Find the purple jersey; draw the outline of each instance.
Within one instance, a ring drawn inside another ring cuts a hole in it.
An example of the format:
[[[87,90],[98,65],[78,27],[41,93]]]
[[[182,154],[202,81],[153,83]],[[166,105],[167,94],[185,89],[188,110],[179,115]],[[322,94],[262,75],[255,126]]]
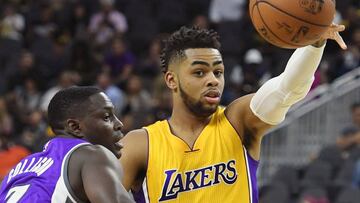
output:
[[[69,138],[52,138],[44,147],[44,151],[30,155],[17,164],[4,179],[1,186],[0,195],[0,202],[7,202],[11,203],[24,202],[59,202],[63,203],[68,202],[79,202],[73,193],[69,186],[67,175],[68,161],[71,154],[75,149],[83,145],[88,145],[89,143],[81,139]]]

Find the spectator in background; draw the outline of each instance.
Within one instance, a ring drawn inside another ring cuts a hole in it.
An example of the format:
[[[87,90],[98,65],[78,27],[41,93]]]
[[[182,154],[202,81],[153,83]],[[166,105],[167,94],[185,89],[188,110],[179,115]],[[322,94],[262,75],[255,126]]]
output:
[[[31,38],[29,39],[31,43],[32,42],[36,43],[38,38],[39,40],[44,39],[42,40],[51,38],[51,36],[58,28],[58,26],[54,20],[54,12],[52,8],[48,2],[42,1],[39,6],[40,6],[40,12],[38,13],[30,13],[30,15],[34,15],[31,22],[29,22],[29,29],[30,33],[29,34]],[[29,10],[32,11],[38,11],[36,7],[36,4],[33,4],[32,6],[34,10]],[[31,41],[34,40],[36,41]]]
[[[21,42],[22,38],[22,32],[24,31],[25,25],[25,20],[23,16],[19,13],[17,13],[15,7],[9,4],[7,5],[6,5],[4,10],[3,13],[3,17],[0,22],[0,34],[1,38],[12,40],[17,42]]]
[[[98,61],[96,60],[94,55],[87,41],[82,41],[76,40],[73,44],[70,51],[70,64],[67,65],[68,69],[77,73],[81,76],[81,85],[92,85],[96,79],[97,75],[99,71],[100,70]]]
[[[113,8],[114,0],[99,0],[101,5],[101,11],[91,16],[90,21],[89,29],[94,38],[96,45],[101,46],[105,45],[108,41],[118,34],[122,34],[126,32],[128,28],[126,17],[120,12]]]
[[[24,17],[20,14],[16,12],[16,7],[10,4],[5,4],[5,5],[0,16],[0,93],[5,92],[7,88],[6,86],[7,84],[8,74],[17,62],[21,51],[22,43],[22,33],[25,27],[25,22]]]
[[[9,137],[13,132],[13,122],[11,117],[9,113],[8,112],[5,100],[3,97],[0,97],[0,136],[5,137]]]
[[[350,45],[347,50],[344,51],[336,56],[336,60],[331,67],[330,72],[332,79],[336,79],[344,74],[357,68],[360,66],[360,51],[359,47],[352,45]]]
[[[337,137],[336,142],[336,146],[340,149],[342,153],[342,157],[345,159],[347,159],[352,150],[357,147],[360,143],[360,135],[359,130],[358,128],[354,126],[350,126],[343,129],[340,135],[340,136]]]
[[[246,7],[246,1],[244,0],[227,0],[226,3],[222,0],[211,0],[210,7],[209,16],[210,22],[217,24],[222,22],[233,21],[240,21],[244,14],[244,10]]]
[[[43,66],[44,67],[42,71],[47,78],[47,79],[52,81],[57,79],[56,78],[65,70],[67,64],[69,64],[70,56],[69,49],[70,51],[70,33],[61,31],[54,33],[54,37],[51,41],[51,49],[49,50],[45,50],[47,53],[43,55],[37,57],[42,57],[40,62]]]
[[[172,98],[171,93],[167,88],[166,84],[163,82],[163,78],[160,74],[155,80],[155,82],[153,82],[153,98],[154,96],[152,112],[153,118],[153,122],[157,120],[162,120],[167,119],[171,116],[172,108]]]
[[[17,103],[19,110],[22,114],[32,112],[38,109],[40,105],[40,100],[42,95],[40,91],[36,80],[30,77],[25,79],[24,83],[22,86],[18,86],[15,90],[15,95]]]
[[[128,80],[126,84],[126,88],[125,88],[127,104],[130,108],[132,112],[139,112],[143,113],[149,110],[152,106],[151,98],[150,93],[143,89],[142,82],[141,78],[137,75],[131,75]]]
[[[137,75],[131,75],[127,81],[125,88],[126,97],[126,101],[125,108],[123,113],[126,114],[132,114],[134,118],[135,122],[133,127],[137,128],[147,123],[148,117],[143,115],[147,115],[150,111],[153,105],[151,96],[149,92],[143,88],[143,86],[141,78]]]
[[[352,124],[351,125],[355,127],[359,130],[360,130],[360,103],[358,102],[352,103],[351,108]]]
[[[104,60],[104,65],[103,69],[110,72],[115,84],[121,85],[128,79],[131,74],[133,70],[133,65],[135,61],[135,57],[134,56],[127,48],[122,38],[115,38],[112,42],[111,46],[112,48],[110,52],[111,53],[106,54]]]
[[[72,35],[74,39],[81,40],[83,40],[88,39],[87,28],[87,27],[89,23],[89,14],[85,6],[79,2],[77,2],[73,5],[72,9],[70,19],[68,26],[70,29],[71,35]]]
[[[342,136],[338,137],[336,141],[337,146],[343,151],[343,157],[345,154],[345,158],[349,157],[355,160],[357,160],[352,174],[353,174],[353,180],[352,178],[353,185],[360,188],[360,103],[356,102],[351,105],[351,111],[352,123],[348,126],[343,129]]]
[[[359,145],[360,145],[360,103],[356,102],[352,104],[350,109],[351,111],[352,122],[345,127],[341,130],[341,135],[337,138],[336,143],[337,147],[346,152],[350,152],[353,148]]]
[[[137,70],[136,70],[139,75],[144,78],[148,78],[152,80],[158,76],[161,72],[160,63],[160,59],[161,45],[162,35],[158,37],[153,39],[151,43],[150,44],[148,51],[145,57],[141,60],[137,66]]]
[[[29,154],[29,151],[22,147],[17,145],[14,145],[11,140],[13,132],[13,121],[11,116],[8,112],[7,106],[4,98],[0,97],[0,182],[12,167],[21,159]]]
[[[24,146],[29,150],[32,152],[38,152],[42,150],[42,146],[47,142],[49,138],[45,135],[47,135],[46,129],[47,131],[47,124],[44,119],[43,114],[39,111],[34,111],[26,115],[26,118],[25,127],[20,137],[21,138],[19,143]]]
[[[46,113],[47,112],[47,108],[49,104],[52,97],[59,91],[68,87],[70,87],[79,83],[80,78],[78,74],[74,72],[70,71],[65,71],[61,73],[58,79],[58,81],[56,85],[48,89],[44,94],[41,99],[40,109],[41,111]]]
[[[109,73],[110,72],[101,72],[97,77],[97,86],[104,91],[105,94],[107,95],[114,105],[115,109],[115,113],[118,117],[120,115],[123,108],[124,108],[125,102],[125,96],[122,90],[115,85],[113,84],[112,79]]]
[[[261,67],[263,61],[263,57],[259,50],[255,49],[250,49],[245,53],[244,58],[244,65],[242,69],[243,80],[241,84],[241,94],[244,95],[254,92],[259,88],[259,82],[262,77],[266,71],[262,66]]]
[[[40,86],[40,90],[41,88],[41,82],[45,80],[44,79],[41,72],[38,67],[39,67],[35,60],[34,56],[31,52],[27,50],[23,50],[17,63],[11,70],[7,73],[6,74],[8,78],[8,91],[10,91],[20,87],[24,85],[25,84],[25,80],[29,78],[32,78],[37,81]]]

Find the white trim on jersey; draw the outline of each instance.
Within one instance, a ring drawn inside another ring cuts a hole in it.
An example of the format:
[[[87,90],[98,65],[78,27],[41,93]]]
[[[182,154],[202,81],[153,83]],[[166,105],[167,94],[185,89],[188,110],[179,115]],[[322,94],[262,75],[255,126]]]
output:
[[[75,203],[78,202],[76,197],[73,196],[70,191],[71,189],[67,187],[66,183],[67,179],[67,174],[64,174],[67,167],[68,160],[72,152],[81,146],[85,145],[89,145],[89,143],[81,143],[77,145],[76,145],[68,151],[66,155],[64,156],[61,167],[61,174],[56,184],[56,186],[53,193],[51,201],[53,203],[63,203],[67,201],[69,199],[73,202]]]
[[[144,195],[145,203],[149,203],[150,202],[149,199],[147,187],[147,181],[145,176],[142,186],[143,193]]]
[[[250,203],[253,203],[253,196],[252,196],[253,194],[252,187],[251,174],[249,166],[248,155],[246,148],[243,145],[244,150],[244,154],[246,163],[247,171],[248,181],[249,189]]]

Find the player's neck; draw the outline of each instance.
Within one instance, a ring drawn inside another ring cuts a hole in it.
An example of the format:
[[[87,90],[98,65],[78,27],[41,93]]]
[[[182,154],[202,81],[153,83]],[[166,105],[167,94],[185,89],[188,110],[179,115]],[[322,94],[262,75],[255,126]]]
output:
[[[174,126],[180,126],[178,127],[193,129],[202,128],[207,125],[210,121],[212,115],[211,115],[207,117],[200,117],[196,115],[187,108],[185,107],[177,107],[175,105],[172,111],[172,114],[169,120],[169,123]]]
[[[80,137],[78,137],[68,132],[65,131],[67,130],[55,130],[54,133],[55,133],[55,137],[64,138],[70,138],[83,139]]]
[[[210,122],[211,116],[210,116],[206,118],[200,118],[187,110],[184,110],[184,108],[173,108],[172,116],[171,117],[168,121],[170,128],[171,133],[174,135],[179,137],[186,142],[191,149],[193,148],[194,144],[201,133],[207,124]]]

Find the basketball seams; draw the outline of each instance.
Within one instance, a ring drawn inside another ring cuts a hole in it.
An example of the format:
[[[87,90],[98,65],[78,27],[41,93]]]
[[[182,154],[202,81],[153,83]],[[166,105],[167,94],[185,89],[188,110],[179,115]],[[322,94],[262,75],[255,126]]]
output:
[[[307,45],[297,44],[293,44],[286,41],[285,41],[275,34],[269,27],[265,22],[261,13],[257,5],[257,3],[255,3],[254,7],[256,6],[258,13],[260,18],[263,23],[263,24],[271,34],[275,37],[280,41],[287,45],[293,46],[294,47],[290,47],[290,48],[302,46],[306,46]],[[270,40],[269,42],[271,43]]]
[[[254,6],[257,6],[258,8],[257,4],[263,3],[267,4],[281,12],[298,20],[302,21],[311,25],[322,27],[329,27],[329,25],[317,24],[300,18],[285,11],[270,3],[264,0],[256,0],[256,3],[255,1]]]

